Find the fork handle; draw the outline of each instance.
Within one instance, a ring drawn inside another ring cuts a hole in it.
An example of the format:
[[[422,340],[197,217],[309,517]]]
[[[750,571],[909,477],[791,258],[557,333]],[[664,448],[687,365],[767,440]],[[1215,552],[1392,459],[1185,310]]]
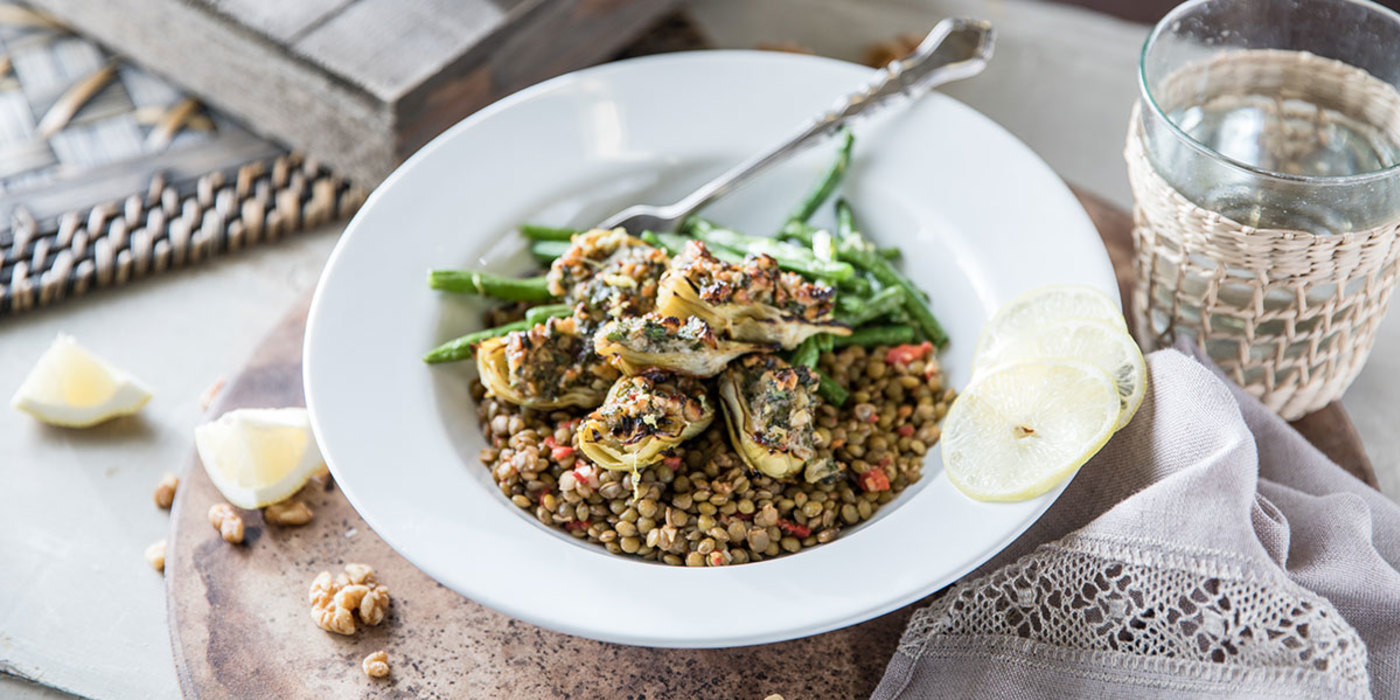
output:
[[[771,150],[757,154],[739,163],[668,208],[679,220],[734,189],[752,177],[822,137],[828,136],[854,118],[887,104],[900,93],[915,99],[942,84],[978,75],[992,57],[994,34],[990,23],[980,20],[949,18],[939,22],[910,56],[879,69],[865,87],[841,99],[829,110],[808,123],[798,132]],[[946,40],[956,32],[969,34],[968,46],[954,48],[966,52],[953,56],[940,55]]]

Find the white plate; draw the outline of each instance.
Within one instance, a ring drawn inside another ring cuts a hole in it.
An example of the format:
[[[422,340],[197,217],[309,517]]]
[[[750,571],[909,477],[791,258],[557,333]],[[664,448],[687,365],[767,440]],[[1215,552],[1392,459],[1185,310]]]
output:
[[[523,240],[509,231],[521,221],[585,226],[632,202],[667,202],[760,148],[767,147],[869,77],[869,69],[828,59],[764,52],[703,52],[630,60],[570,74],[516,94],[456,125],[400,167],[370,198],[343,235],[316,290],[304,348],[306,397],[321,448],[341,488],[362,516],[390,545],[436,580],[485,605],[552,630],[620,643],[682,647],[719,647],[779,641],[851,625],[900,607],[952,582],[1007,545],[1050,505],[1060,490],[1024,504],[985,504],[968,499],[949,484],[932,449],[921,480],[866,524],[825,545],[775,560],[724,568],[690,569],[634,561],[546,528],[502,497],[476,455],[484,445],[467,388],[472,363],[428,368],[418,360],[426,349],[481,326],[479,300],[431,292],[423,280],[429,267],[474,267],[512,274],[529,268]],[[1057,176],[1025,146],[988,119],[950,98],[935,94],[857,125],[856,158],[843,187],[870,237],[903,248],[905,272],[932,295],[932,308],[953,339],[942,358],[953,387],[965,385],[979,328],[999,305],[1033,286],[1063,282],[1091,283],[1118,297],[1110,264],[1092,223]],[[754,233],[772,232],[832,155],[829,144],[811,150],[706,211],[714,219]]]

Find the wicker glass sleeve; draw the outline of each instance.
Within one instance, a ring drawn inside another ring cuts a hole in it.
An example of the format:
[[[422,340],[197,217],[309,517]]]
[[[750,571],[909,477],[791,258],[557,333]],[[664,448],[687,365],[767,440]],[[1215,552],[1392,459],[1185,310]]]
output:
[[[1134,203],[1134,239],[1136,250],[1135,326],[1145,349],[1169,346],[1180,336],[1194,339],[1230,377],[1287,420],[1294,420],[1333,401],[1345,391],[1365,363],[1396,284],[1400,221],[1344,234],[1315,234],[1306,231],[1252,228],[1194,204],[1165,181],[1147,158],[1139,106],[1134,107],[1126,153]]]
[[[1130,121],[1126,155],[1134,200],[1137,283],[1133,303],[1141,343],[1151,350],[1185,337],[1194,341],[1233,379],[1286,419],[1296,419],[1340,397],[1365,364],[1396,283],[1400,208],[1400,14],[1365,0],[1187,0],[1167,14],[1147,36],[1138,68],[1140,98]]]

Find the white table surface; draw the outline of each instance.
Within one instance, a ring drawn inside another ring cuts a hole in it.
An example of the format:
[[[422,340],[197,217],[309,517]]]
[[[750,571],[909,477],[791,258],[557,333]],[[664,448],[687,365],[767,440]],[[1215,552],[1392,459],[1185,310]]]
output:
[[[142,558],[147,544],[164,537],[168,516],[151,504],[151,493],[162,472],[180,468],[189,456],[202,392],[220,377],[234,374],[261,338],[314,283],[341,227],[337,224],[280,244],[26,316],[0,320],[0,394],[6,399],[57,332],[67,333],[150,383],[156,394],[139,419],[119,421],[87,432],[49,429],[4,406],[0,413],[0,697],[43,698],[64,696],[49,687],[101,698],[178,698],[167,628],[161,579]],[[856,60],[870,42],[926,27],[948,14],[979,16],[995,22],[1000,34],[996,57],[985,75],[947,91],[1008,127],[1069,180],[1126,207],[1130,202],[1121,150],[1129,108],[1135,96],[1134,62],[1147,28],[1077,9],[1026,0],[697,0],[692,9],[702,28],[719,47],[748,48],[758,43],[791,40],[824,54]],[[1391,427],[1400,422],[1400,407],[1392,399],[1400,385],[1400,320],[1394,313],[1383,325],[1370,363],[1344,400],[1389,496],[1400,497],[1400,438]]]

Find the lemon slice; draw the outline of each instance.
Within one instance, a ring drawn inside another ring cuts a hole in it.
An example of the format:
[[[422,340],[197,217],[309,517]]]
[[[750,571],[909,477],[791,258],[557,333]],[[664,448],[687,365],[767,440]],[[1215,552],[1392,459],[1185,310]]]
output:
[[[1143,401],[1147,379],[1145,361],[1135,341],[1119,326],[1105,321],[1078,319],[1042,327],[1027,335],[1018,337],[1015,342],[999,343],[989,349],[989,356],[977,358],[976,363],[980,372],[1011,362],[1035,358],[1050,359],[1057,358],[1076,359],[1089,362],[1107,373],[1115,382],[1120,399],[1121,409],[1117,430],[1129,422]]]
[[[1120,414],[1120,398],[1114,381],[1098,367],[1080,360],[1025,360],[991,369],[976,377],[955,401],[944,421],[941,441],[944,467],[949,480],[969,497],[986,501],[1020,501],[1042,495],[1064,480],[1101,449],[1113,433]]]
[[[1001,352],[1000,345],[1018,342],[1019,338],[1034,334],[1043,327],[1072,319],[1088,319],[1108,322],[1126,330],[1126,323],[1116,303],[1107,295],[1096,288],[1078,284],[1062,284],[1041,287],[1020,296],[1001,307],[984,328],[975,353],[976,357],[992,356]]]
[[[12,406],[28,413],[43,422],[64,427],[89,427],[113,418],[136,413],[150,400],[152,394],[138,379],[108,364],[79,345],[70,335],[59,335],[29,373],[12,399]]]
[[[195,431],[196,449],[211,480],[231,504],[246,509],[259,508],[286,500],[302,488],[313,474],[322,467],[322,460],[311,430],[307,411],[303,408],[281,408],[277,409],[237,409],[226,413],[216,420],[197,427]]]

